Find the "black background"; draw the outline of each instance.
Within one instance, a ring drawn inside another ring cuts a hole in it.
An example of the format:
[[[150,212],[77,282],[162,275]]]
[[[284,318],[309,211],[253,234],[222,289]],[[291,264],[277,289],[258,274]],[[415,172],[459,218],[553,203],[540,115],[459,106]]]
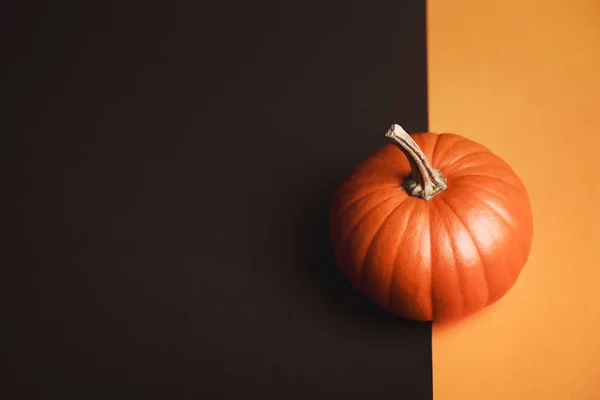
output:
[[[409,131],[427,130],[425,1],[222,2],[217,6],[195,2],[171,1],[138,3],[20,3],[4,13],[2,91],[8,105],[4,107],[4,208],[8,239],[5,243],[3,317],[5,379],[4,398],[61,398],[72,393],[85,398],[265,398],[272,399],[393,398],[428,399],[432,397],[430,325],[406,321],[381,311],[356,293],[338,272],[327,236],[327,208],[338,183],[355,163],[384,143],[387,127],[396,121]]]

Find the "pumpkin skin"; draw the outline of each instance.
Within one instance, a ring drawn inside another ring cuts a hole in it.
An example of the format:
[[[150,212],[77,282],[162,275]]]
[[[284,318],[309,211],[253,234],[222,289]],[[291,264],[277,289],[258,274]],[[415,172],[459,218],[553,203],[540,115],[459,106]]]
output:
[[[411,175],[411,165],[405,153],[395,144],[386,144],[358,164],[342,182],[331,204],[330,217],[330,232],[333,249],[340,268],[355,288],[383,309],[408,319],[423,321],[445,321],[459,319],[499,300],[515,283],[529,256],[533,235],[533,221],[529,198],[523,183],[508,164],[482,145],[458,135],[425,132],[410,135],[433,167],[445,177],[448,187],[427,200],[410,196],[402,185]]]

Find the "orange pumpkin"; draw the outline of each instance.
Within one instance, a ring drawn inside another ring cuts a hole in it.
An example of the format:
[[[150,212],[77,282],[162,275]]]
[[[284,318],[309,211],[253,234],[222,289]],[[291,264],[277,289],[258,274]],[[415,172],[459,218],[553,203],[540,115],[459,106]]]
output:
[[[354,287],[382,308],[408,319],[424,321],[455,320],[498,301],[515,283],[529,255],[533,233],[532,213],[526,188],[509,165],[482,145],[455,134],[420,133],[409,135],[399,125],[393,125],[386,134],[392,143],[385,145],[357,165],[343,181],[332,202],[330,225],[333,248],[340,267]]]

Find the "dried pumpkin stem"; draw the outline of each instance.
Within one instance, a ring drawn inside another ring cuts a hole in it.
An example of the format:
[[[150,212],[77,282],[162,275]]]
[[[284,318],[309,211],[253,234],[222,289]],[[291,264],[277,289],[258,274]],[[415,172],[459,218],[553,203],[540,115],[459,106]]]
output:
[[[409,161],[411,168],[411,174],[404,183],[403,186],[407,193],[411,196],[426,200],[430,199],[438,193],[447,188],[446,180],[440,171],[433,169],[431,165],[417,144],[403,128],[394,123],[386,133],[386,137],[397,146],[402,151]]]

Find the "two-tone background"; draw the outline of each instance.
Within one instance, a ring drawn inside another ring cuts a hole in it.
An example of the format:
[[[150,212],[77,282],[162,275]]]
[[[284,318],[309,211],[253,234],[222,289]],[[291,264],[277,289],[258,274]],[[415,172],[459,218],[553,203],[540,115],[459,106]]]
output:
[[[8,173],[3,181],[4,227],[9,235],[3,250],[2,331],[5,399],[113,398],[226,399],[600,399],[600,233],[599,151],[600,147],[600,3],[593,0],[557,1],[341,1],[178,2],[17,2],[3,13],[3,162]],[[405,321],[379,310],[355,292],[337,271],[327,236],[327,204],[348,168],[385,142],[383,135],[392,122],[410,131],[455,132],[483,143],[510,163],[528,188],[533,206],[535,235],[531,256],[517,284],[504,299],[484,311],[455,324],[442,326]]]

